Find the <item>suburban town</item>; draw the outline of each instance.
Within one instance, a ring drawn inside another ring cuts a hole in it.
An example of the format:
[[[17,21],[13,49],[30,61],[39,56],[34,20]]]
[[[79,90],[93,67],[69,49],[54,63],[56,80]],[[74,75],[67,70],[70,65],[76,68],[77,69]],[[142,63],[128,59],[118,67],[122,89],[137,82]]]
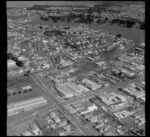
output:
[[[93,2],[87,1],[48,1],[44,2],[36,1],[33,2],[29,1],[7,1],[7,93],[7,136],[142,136],[146,135],[145,126],[145,5],[144,1],[133,2],[131,1],[122,2],[112,1],[97,1]]]

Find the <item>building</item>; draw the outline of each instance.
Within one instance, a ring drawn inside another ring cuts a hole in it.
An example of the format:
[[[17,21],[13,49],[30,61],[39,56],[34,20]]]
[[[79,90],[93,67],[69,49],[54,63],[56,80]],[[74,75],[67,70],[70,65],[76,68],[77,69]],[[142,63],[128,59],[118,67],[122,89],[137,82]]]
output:
[[[75,106],[77,107],[74,106],[77,111],[81,110],[85,108],[85,106],[81,104],[82,105]]]
[[[122,109],[128,106],[127,100],[124,96],[117,94],[113,92],[112,93],[106,94],[104,94],[98,97],[99,100],[106,104],[107,107],[106,107],[108,110],[113,112],[118,111],[121,109]]]
[[[97,115],[90,118],[89,120],[93,123],[94,123],[98,122],[98,119],[103,115],[105,114],[103,113],[98,115]]]
[[[45,105],[47,104],[47,100],[43,97],[36,97],[38,98],[34,98],[23,101],[18,102],[9,104],[7,107],[7,115],[10,116],[16,114],[17,114],[22,111],[26,111],[31,110],[35,108],[40,106]]]
[[[70,82],[66,82],[66,83],[61,84],[63,83],[59,84],[58,83],[57,89],[63,94],[65,94],[63,95],[67,98],[70,98],[74,96],[74,95],[78,95],[77,96],[82,94],[84,92],[90,91],[88,89],[81,85],[79,85],[79,86],[74,83]]]
[[[130,112],[126,110],[124,110],[122,111],[116,112],[114,115],[119,119],[124,118],[133,114],[135,112]]]
[[[73,62],[72,62],[68,60],[69,61],[63,60],[60,62],[61,66],[61,67],[65,67],[73,65]]]
[[[82,115],[90,112],[94,112],[93,111],[98,109],[97,106],[93,106],[88,108],[84,108],[80,110],[79,109],[79,113]]]
[[[127,107],[129,105],[125,102],[120,102],[122,103],[118,103],[110,106],[109,109],[111,112],[115,112],[123,109]]]
[[[98,129],[104,126],[104,123],[101,123],[97,125],[96,124],[95,128]]]
[[[56,123],[59,123],[61,121],[59,117],[57,116],[53,118]]]
[[[82,82],[83,83],[88,87],[92,89],[93,90],[97,90],[95,89],[101,88],[102,85],[96,84],[95,82],[91,81],[88,79],[83,79]]]
[[[93,116],[93,112],[89,112],[83,115],[85,119],[87,119]]]
[[[68,124],[67,120],[65,120],[58,123],[59,128],[60,127],[62,127]]]
[[[89,89],[84,86],[80,84],[77,86],[84,92],[89,92]]]
[[[74,90],[74,93],[78,94],[82,94],[83,90],[79,88],[76,84],[70,82],[66,82],[65,85],[66,86],[72,90],[73,92]]]
[[[67,125],[62,128],[67,132],[70,132],[71,130],[71,125]]]
[[[74,94],[71,89],[70,89],[64,85],[63,84],[59,84],[57,87],[57,88],[65,97],[66,98],[71,98],[75,95]]]
[[[130,95],[136,98],[141,98],[145,96],[145,92],[144,91],[141,87],[136,85],[134,83],[130,84],[130,87],[129,87],[122,89]]]
[[[37,136],[38,135],[43,135],[42,131],[40,130],[38,126],[34,124],[35,125],[30,126],[31,131]]]
[[[105,61],[101,61],[94,63],[98,65],[101,66],[105,66],[106,65]]]
[[[108,94],[104,94],[100,96],[99,96],[102,102],[106,104],[108,106],[113,105],[111,104],[115,104],[121,102],[125,102],[126,100],[126,98],[124,96],[117,94],[113,92],[112,92]]]
[[[98,107],[94,104],[92,102],[88,101],[87,103],[86,101],[86,105],[88,109],[88,110],[93,111],[98,109]]]
[[[126,69],[121,69],[121,71],[126,77],[131,78],[135,76],[135,73],[130,71]]]
[[[79,113],[82,115],[87,113],[92,111],[87,108],[82,108],[84,109],[79,110]]]
[[[35,135],[28,130],[24,131],[26,132],[21,133],[22,136],[33,136]]]
[[[33,88],[29,85],[25,86],[20,88],[23,90],[29,90]]]

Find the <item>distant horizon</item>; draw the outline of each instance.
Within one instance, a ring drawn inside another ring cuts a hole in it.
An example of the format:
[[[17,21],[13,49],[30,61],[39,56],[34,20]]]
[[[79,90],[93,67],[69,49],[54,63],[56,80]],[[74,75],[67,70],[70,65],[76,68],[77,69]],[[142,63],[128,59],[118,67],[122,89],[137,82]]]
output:
[[[57,5],[55,6],[64,5],[79,5],[92,6],[96,4],[98,4],[101,2],[99,1],[7,1],[7,7],[30,7],[34,5]]]
[[[83,5],[88,6],[90,7],[96,5],[94,4],[99,4],[107,2],[110,2],[108,1],[7,1],[7,7],[30,7],[34,5],[54,5],[58,6],[63,5]],[[134,3],[133,2],[138,4],[139,3],[144,3],[144,1],[109,1],[112,2],[127,2],[132,3],[130,2]]]

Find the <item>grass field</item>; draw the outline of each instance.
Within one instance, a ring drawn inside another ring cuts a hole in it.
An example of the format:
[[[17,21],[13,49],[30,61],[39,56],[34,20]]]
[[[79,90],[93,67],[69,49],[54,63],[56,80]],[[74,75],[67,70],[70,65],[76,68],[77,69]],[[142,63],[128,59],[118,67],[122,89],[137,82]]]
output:
[[[7,82],[7,88],[19,88],[27,85],[31,85],[33,89],[33,90],[32,92],[24,93],[16,95],[9,96],[7,100],[7,102],[8,104],[14,102],[16,102],[32,98],[36,97],[41,96],[40,90],[39,88],[30,77],[21,76],[21,77],[14,78],[12,79],[8,79]]]
[[[13,95],[7,98],[7,104],[13,103],[14,101],[14,103],[17,102],[29,99],[38,97],[42,96],[40,89],[41,91],[41,89],[37,87],[32,89],[34,90],[31,92],[21,94],[15,95]]]
[[[18,87],[19,87],[29,84],[30,85],[34,84],[34,81],[29,77],[22,76],[20,77],[12,78],[8,78],[7,81],[7,88]]]

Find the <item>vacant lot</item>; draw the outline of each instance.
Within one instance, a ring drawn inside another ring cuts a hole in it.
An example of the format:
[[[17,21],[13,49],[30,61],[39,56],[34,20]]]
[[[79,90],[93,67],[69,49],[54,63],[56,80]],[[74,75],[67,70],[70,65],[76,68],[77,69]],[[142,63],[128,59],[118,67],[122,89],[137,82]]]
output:
[[[10,96],[7,98],[7,102],[8,104],[17,102],[22,101],[29,99],[38,97],[42,96],[41,91],[41,89],[37,86],[36,88],[35,85],[32,92],[30,92],[24,93]]]
[[[8,78],[7,81],[7,88],[18,87],[19,87],[29,84],[30,85],[34,84],[34,82],[30,77],[20,76],[22,77],[17,77],[13,78],[12,76],[12,78]]]

